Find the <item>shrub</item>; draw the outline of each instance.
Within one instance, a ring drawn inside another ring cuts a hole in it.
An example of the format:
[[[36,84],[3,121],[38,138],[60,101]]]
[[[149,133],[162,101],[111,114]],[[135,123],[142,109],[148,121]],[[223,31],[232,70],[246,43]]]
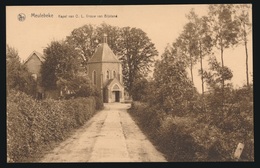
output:
[[[137,78],[136,81],[135,79],[132,85],[131,94],[134,101],[141,101],[143,100],[145,95],[147,95],[148,91],[147,88],[149,84],[148,80],[146,78],[142,77],[141,78]]]
[[[56,100],[48,99],[38,102],[37,102],[31,97],[21,92],[18,92],[11,90],[7,97],[7,150],[8,160],[11,162],[24,162],[28,158],[32,156],[53,142],[57,142],[64,139],[70,131],[81,126],[89,119],[93,116],[96,110],[96,102],[95,98],[91,97],[87,98],[81,98],[66,100]]]
[[[253,123],[252,117],[247,113],[245,114],[231,110],[228,118],[225,119],[226,116],[220,116],[221,121],[220,123],[221,127],[213,122],[214,118],[210,113],[193,115],[188,115],[180,117],[168,114],[161,110],[159,106],[149,106],[148,104],[140,102],[132,102],[132,106],[129,112],[137,122],[140,127],[144,132],[158,148],[163,153],[166,155],[168,161],[234,161],[233,156],[235,150],[238,143],[241,142],[245,144],[245,147],[240,159],[242,161],[254,161],[254,146]]]
[[[168,161],[191,161],[195,159],[196,149],[196,144],[193,138],[190,133],[192,126],[194,123],[191,118],[171,117],[164,112],[160,110],[160,108],[155,106],[151,107],[144,103],[137,102],[133,102],[130,112],[137,122],[148,136],[149,136],[152,141],[163,153],[167,155]]]

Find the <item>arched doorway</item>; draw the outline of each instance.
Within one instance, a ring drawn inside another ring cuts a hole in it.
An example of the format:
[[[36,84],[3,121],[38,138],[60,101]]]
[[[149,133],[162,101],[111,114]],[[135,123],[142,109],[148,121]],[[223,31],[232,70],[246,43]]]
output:
[[[120,91],[113,91],[115,95],[114,101],[116,102],[120,102]]]
[[[115,84],[112,89],[112,102],[120,102],[120,87],[116,84]]]

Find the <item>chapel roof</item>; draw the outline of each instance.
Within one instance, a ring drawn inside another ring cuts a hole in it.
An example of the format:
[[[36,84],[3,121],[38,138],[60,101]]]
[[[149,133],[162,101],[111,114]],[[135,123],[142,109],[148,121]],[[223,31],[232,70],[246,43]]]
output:
[[[27,58],[24,62],[24,64],[28,62],[34,54],[35,55],[36,55],[41,62],[44,62],[44,56],[40,53],[36,51],[33,51]]]
[[[112,83],[116,83],[122,87],[123,89],[123,86],[121,82],[116,78],[112,78],[114,79],[109,79],[107,83],[106,83],[104,87],[108,87],[106,88],[111,87]]]
[[[89,63],[105,62],[114,63],[120,63],[120,62],[115,55],[108,45],[107,42],[107,35],[104,34],[103,41],[98,47],[96,51],[93,55],[89,61]]]

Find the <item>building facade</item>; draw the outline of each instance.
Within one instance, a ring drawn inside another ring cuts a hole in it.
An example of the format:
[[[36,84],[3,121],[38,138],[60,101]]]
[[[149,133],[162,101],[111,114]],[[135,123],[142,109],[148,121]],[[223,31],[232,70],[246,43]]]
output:
[[[44,60],[43,55],[40,53],[35,51],[34,50],[24,62],[23,64],[27,67],[28,70],[32,75],[37,84],[36,86],[36,90],[35,97],[38,99],[42,99],[44,96],[44,89],[41,85],[41,74],[40,72],[41,66]]]
[[[122,76],[122,67],[121,63],[110,48],[107,43],[107,37],[108,36],[104,35],[103,40],[103,42],[98,46],[96,51],[91,58],[88,63],[88,75],[89,77],[99,90],[100,89],[103,97],[103,101],[106,103],[115,102],[124,102],[124,88]]]

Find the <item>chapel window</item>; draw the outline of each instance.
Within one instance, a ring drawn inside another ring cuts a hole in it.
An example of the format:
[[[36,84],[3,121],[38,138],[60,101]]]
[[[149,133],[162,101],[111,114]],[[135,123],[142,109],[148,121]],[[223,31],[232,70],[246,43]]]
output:
[[[117,72],[113,71],[113,77],[116,78],[116,73]]]
[[[107,71],[107,79],[109,79],[109,71]]]

